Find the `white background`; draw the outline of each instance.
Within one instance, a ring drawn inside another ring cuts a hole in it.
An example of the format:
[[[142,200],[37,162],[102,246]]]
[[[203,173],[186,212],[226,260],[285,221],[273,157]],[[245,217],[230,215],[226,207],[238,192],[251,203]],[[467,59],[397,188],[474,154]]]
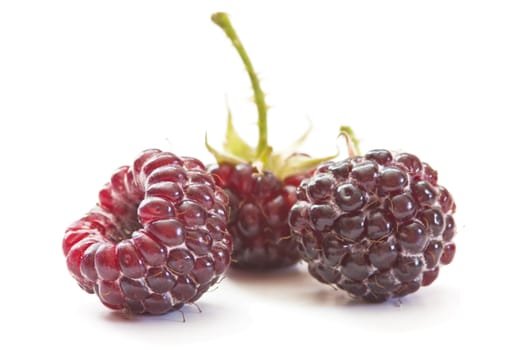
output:
[[[385,1],[297,2],[197,1],[184,3],[172,1],[19,1],[0,1],[0,216],[3,226],[0,240],[2,348],[52,347],[141,349],[189,348],[271,349],[281,345],[298,349],[403,348],[446,349],[457,345],[523,349],[524,211],[523,129],[519,124],[525,113],[525,9],[522,1]],[[455,262],[444,268],[435,284],[401,300],[374,306],[351,302],[346,296],[312,280],[301,267],[272,274],[230,273],[214,292],[204,295],[199,302],[202,313],[192,306],[184,307],[185,324],[180,313],[127,320],[103,307],[95,296],[82,292],[68,274],[60,245],[65,227],[95,204],[98,190],[118,166],[130,163],[142,149],[157,147],[212,162],[203,145],[205,129],[218,146],[226,117],[225,94],[229,99],[237,125],[253,136],[256,110],[249,102],[249,83],[240,62],[227,39],[208,19],[214,10],[228,11],[262,79],[270,104],[270,140],[278,149],[306,129],[308,115],[317,129],[303,150],[319,156],[334,152],[338,125],[351,124],[362,141],[362,149],[383,148],[413,152],[439,170],[440,180],[456,197],[460,225]]]

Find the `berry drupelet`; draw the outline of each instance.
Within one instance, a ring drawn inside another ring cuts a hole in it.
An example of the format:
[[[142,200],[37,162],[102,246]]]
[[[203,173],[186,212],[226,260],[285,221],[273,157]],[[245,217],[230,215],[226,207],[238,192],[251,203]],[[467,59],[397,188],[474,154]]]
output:
[[[350,294],[368,301],[379,302],[394,297],[402,297],[434,282],[442,266],[451,263],[457,246],[452,242],[457,229],[454,221],[455,203],[448,190],[438,184],[437,172],[413,155],[406,153],[394,154],[386,150],[373,150],[363,155],[336,162],[330,161],[319,166],[312,177],[302,181],[297,192],[298,201],[291,209],[289,220],[302,257],[308,264],[309,272],[320,281],[346,291]]]
[[[112,309],[135,313],[161,314],[179,308],[186,303],[193,303],[214,284],[219,280],[229,265],[231,259],[232,241],[226,227],[227,196],[199,160],[187,157],[178,157],[174,154],[153,149],[142,152],[132,165],[119,168],[100,192],[98,205],[67,229],[63,242],[63,250],[71,275],[87,293],[96,293],[104,305]]]
[[[233,126],[231,113],[229,113],[223,152],[218,151],[206,142],[207,149],[215,156],[218,164],[211,166],[210,171],[217,179],[219,185],[224,188],[229,198],[229,215],[228,228],[232,235],[234,244],[231,266],[248,269],[269,269],[289,266],[300,260],[296,243],[291,237],[288,219],[289,210],[296,201],[295,193],[297,186],[303,178],[307,177],[312,169],[321,162],[331,158],[313,159],[294,151],[306,137],[308,132],[295,142],[287,154],[274,153],[268,142],[267,129],[267,105],[258,78],[242,44],[225,13],[215,13],[211,19],[224,31],[241,57],[251,82],[258,114],[258,123],[259,139],[256,147],[252,147],[241,138]]]

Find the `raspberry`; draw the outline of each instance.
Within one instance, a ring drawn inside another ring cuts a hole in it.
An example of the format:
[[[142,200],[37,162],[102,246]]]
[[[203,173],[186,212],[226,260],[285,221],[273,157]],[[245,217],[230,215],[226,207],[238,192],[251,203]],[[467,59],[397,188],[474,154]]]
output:
[[[289,222],[303,259],[308,263],[309,272],[318,280],[346,291],[351,295],[373,302],[379,302],[394,297],[399,297],[415,292],[422,286],[427,286],[434,282],[442,266],[450,263],[453,259],[456,248],[452,240],[456,232],[454,219],[455,203],[449,192],[437,183],[437,172],[413,155],[407,153],[393,154],[386,150],[374,150],[365,154],[337,162],[326,162],[318,167],[312,177],[302,181],[297,191],[298,202],[290,210]]]
[[[227,130],[224,145],[224,151],[217,151],[206,142],[207,149],[215,156],[218,163],[210,168],[228,195],[230,215],[228,227],[233,237],[234,247],[231,266],[250,269],[266,269],[284,267],[296,263],[299,259],[296,243],[292,240],[287,220],[289,210],[296,200],[295,195],[296,186],[319,163],[332,157],[312,159],[294,151],[306,137],[308,132],[292,145],[291,150],[285,154],[274,153],[268,143],[267,120],[267,106],[257,76],[242,44],[225,13],[215,13],[211,19],[225,32],[242,59],[251,81],[258,113],[259,140],[255,148],[247,144],[238,134],[233,126],[231,112],[228,116]]]
[[[187,157],[178,157],[173,154],[153,149],[144,151],[135,161],[132,167],[125,166],[118,169],[100,192],[98,205],[68,228],[63,239],[63,249],[69,271],[82,289],[89,293],[96,293],[104,305],[110,308],[140,314],[144,313],[161,314],[179,308],[184,304],[194,302],[214,284],[218,282],[230,263],[232,247],[231,237],[226,228],[227,220],[226,213],[227,197],[199,160]]]
[[[295,194],[297,183],[297,177],[287,178],[282,181],[272,173],[266,171],[261,174],[249,164],[238,164],[222,163],[211,168],[211,172],[220,179],[219,184],[225,191],[230,199],[229,204],[230,215],[228,222],[228,228],[233,238],[233,265],[242,268],[254,269],[275,268],[292,265],[300,259],[295,241],[291,239],[288,221],[289,210],[296,200]]]

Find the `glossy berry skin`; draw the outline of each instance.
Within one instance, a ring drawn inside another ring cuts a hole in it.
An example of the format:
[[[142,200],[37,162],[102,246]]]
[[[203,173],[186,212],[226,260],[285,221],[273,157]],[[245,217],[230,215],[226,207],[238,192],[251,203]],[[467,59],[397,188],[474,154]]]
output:
[[[229,197],[229,214],[228,229],[233,238],[233,245],[232,266],[238,268],[259,270],[279,268],[293,265],[300,259],[296,243],[291,237],[288,221],[289,210],[296,201],[296,187],[305,176],[299,176],[288,177],[283,182],[270,172],[265,171],[260,173],[248,163],[243,163],[235,165],[227,163],[211,166],[210,170]]]
[[[226,227],[227,196],[214,180],[199,160],[187,157],[178,157],[174,154],[154,149],[144,151],[131,165],[119,168],[99,193],[99,204],[68,228],[63,239],[63,250],[69,271],[82,289],[89,293],[96,293],[104,305],[112,309],[135,313],[161,314],[179,308],[184,304],[194,302],[221,278],[230,263],[232,248],[232,241]]]
[[[320,281],[346,291],[353,296],[377,303],[393,297],[402,297],[434,282],[442,266],[452,262],[456,248],[453,240],[456,230],[454,219],[455,203],[449,192],[437,183],[437,172],[413,155],[406,153],[394,154],[386,150],[373,150],[364,155],[337,162],[328,162],[319,166],[312,177],[302,181],[297,192],[298,201],[290,211],[289,222],[303,259],[308,263],[309,272]]]

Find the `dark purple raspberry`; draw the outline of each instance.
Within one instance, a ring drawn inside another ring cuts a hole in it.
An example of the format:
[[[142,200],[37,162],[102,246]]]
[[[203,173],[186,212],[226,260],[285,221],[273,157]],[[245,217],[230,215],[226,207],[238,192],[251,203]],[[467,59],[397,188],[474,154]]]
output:
[[[158,150],[146,150],[136,159],[132,167],[120,167],[99,193],[99,205],[69,227],[63,240],[63,249],[69,271],[82,288],[89,293],[96,293],[104,305],[110,308],[135,313],[161,314],[179,308],[184,304],[194,302],[206,291],[221,278],[231,261],[232,241],[228,231],[226,218],[227,196],[197,159],[177,156]]]
[[[319,166],[312,177],[303,180],[297,191],[298,202],[290,210],[289,222],[302,257],[308,264],[310,273],[321,282],[336,286],[354,296],[376,302],[413,293],[423,286],[430,285],[437,277],[441,266],[449,264],[454,256],[456,247],[452,240],[456,231],[454,219],[455,204],[449,192],[437,183],[437,172],[413,155],[406,153],[394,154],[386,150],[372,150],[363,157],[356,157],[337,162],[327,162]]]

